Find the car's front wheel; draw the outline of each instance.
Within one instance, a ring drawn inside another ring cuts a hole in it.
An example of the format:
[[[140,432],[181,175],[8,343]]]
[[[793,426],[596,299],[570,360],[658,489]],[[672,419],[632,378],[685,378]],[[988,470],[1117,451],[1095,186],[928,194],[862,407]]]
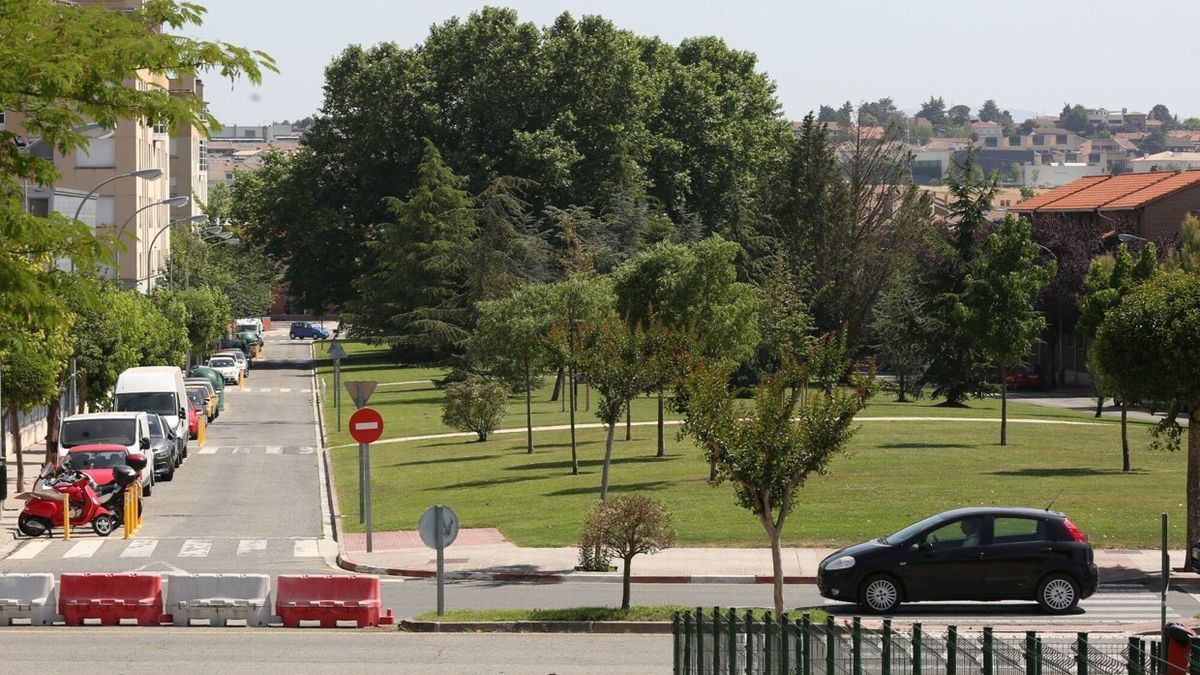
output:
[[[1048,576],[1039,584],[1037,594],[1037,601],[1042,610],[1049,614],[1064,614],[1073,611],[1078,605],[1080,598],[1079,586],[1073,578],[1065,574],[1053,574]]]
[[[894,611],[901,603],[901,594],[899,586],[895,579],[886,575],[876,575],[867,578],[862,584],[859,599],[860,606],[866,611],[873,613],[886,613]]]

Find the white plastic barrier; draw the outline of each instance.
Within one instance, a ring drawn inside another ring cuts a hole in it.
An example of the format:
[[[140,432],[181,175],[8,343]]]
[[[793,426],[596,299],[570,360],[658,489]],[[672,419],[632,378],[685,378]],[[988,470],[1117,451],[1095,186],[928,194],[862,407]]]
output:
[[[225,626],[229,620],[245,621],[246,626],[266,626],[274,620],[270,576],[263,574],[167,574],[166,613],[171,615],[173,625],[186,626],[197,620],[207,620],[211,626]]]
[[[51,625],[57,618],[57,600],[54,575],[47,573],[13,573],[0,575],[0,626],[12,625],[15,620],[27,620],[33,625]]]

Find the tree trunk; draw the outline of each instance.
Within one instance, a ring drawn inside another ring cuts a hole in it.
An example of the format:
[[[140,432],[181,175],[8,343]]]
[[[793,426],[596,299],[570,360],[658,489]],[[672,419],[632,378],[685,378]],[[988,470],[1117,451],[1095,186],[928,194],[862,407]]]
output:
[[[569,397],[570,419],[571,455],[572,475],[578,475],[579,471],[577,456],[577,451],[575,421],[575,404],[574,369],[573,367],[568,371],[570,382],[568,386]]]
[[[632,556],[624,558],[623,582],[622,603],[622,609],[627,610],[630,608],[630,594],[631,568]]]
[[[660,388],[658,392],[657,403],[657,450],[656,457],[665,457],[664,426],[664,399],[663,390]]]
[[[709,463],[710,467],[709,478],[709,483],[715,483],[717,479],[717,463],[715,455],[709,459]]]
[[[45,463],[56,463],[58,459],[58,452],[59,428],[62,415],[61,397],[57,397],[49,403],[47,410],[47,429],[45,445]]]
[[[1127,418],[1127,403],[1123,400],[1121,404],[1121,428],[1122,450],[1123,472],[1128,472],[1131,470],[1130,463],[1130,457],[1128,437]]]
[[[1001,368],[1001,375],[1002,399],[1000,438],[1000,446],[1007,446],[1007,368]]]
[[[898,377],[898,395],[897,402],[902,403],[907,402],[906,393],[906,377],[902,372]]]
[[[532,428],[531,405],[531,395],[532,397],[531,385],[530,368],[528,362],[525,365],[525,374],[526,396],[525,396],[527,424],[527,454],[533,454],[534,450]]]
[[[550,400],[551,401],[559,401],[562,393],[562,387],[564,380],[564,368],[561,364],[557,370],[555,382]],[[565,402],[563,410],[565,411]]]
[[[21,431],[19,427],[19,423],[18,414],[16,406],[10,406],[8,412],[12,437],[12,446],[13,452],[16,462],[16,492],[19,493],[25,491],[25,487],[24,464],[22,455],[21,440]]]
[[[771,551],[773,571],[773,595],[775,615],[780,617],[784,610],[783,585],[783,575],[781,553],[781,535],[780,530],[772,525],[768,525],[768,520],[764,517],[764,526],[767,530],[771,541]]]
[[[585,381],[585,411],[590,410],[590,381]]]
[[[85,411],[89,394],[89,378],[83,376],[80,381],[80,391],[77,414],[83,414]]]
[[[1103,405],[1106,397],[1102,396],[1097,396],[1097,402],[1094,417],[1096,418],[1100,418],[1102,414]]]
[[[632,441],[631,430],[631,414],[632,402],[631,400],[626,403],[626,413],[625,436],[625,441]]]
[[[604,459],[602,465],[602,472],[600,498],[601,502],[606,501],[609,482],[609,472],[612,454],[615,429],[615,421],[607,426],[606,446]]]
[[[1187,539],[1182,548],[1187,551],[1196,541],[1200,540],[1200,406],[1190,409],[1188,431],[1188,458],[1186,474],[1187,482]]]

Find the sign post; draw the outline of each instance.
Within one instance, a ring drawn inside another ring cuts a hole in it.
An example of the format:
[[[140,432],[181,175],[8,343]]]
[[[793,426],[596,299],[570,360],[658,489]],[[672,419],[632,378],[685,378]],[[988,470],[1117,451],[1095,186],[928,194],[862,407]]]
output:
[[[459,525],[457,515],[450,507],[438,504],[428,508],[422,515],[419,524],[419,532],[422,540],[427,546],[436,550],[437,554],[436,578],[437,582],[437,615],[442,616],[444,612],[444,549],[453,543],[457,536]]]
[[[383,430],[383,421],[381,415],[375,410],[371,408],[361,408],[352,415],[349,421],[350,434],[359,443],[361,462],[365,470],[360,475],[360,493],[363,506],[359,513],[365,512],[366,548],[368,553],[373,552],[372,529],[372,510],[369,445],[381,437]]]
[[[377,381],[346,381],[345,386],[357,410],[365,407],[370,396],[376,388]],[[365,501],[364,484],[369,481],[368,463],[365,456],[369,454],[369,448],[364,449],[364,445],[360,443],[358,459],[359,477],[359,522],[364,523]]]
[[[329,358],[333,360],[334,368],[334,394],[337,424],[336,430],[340,432],[341,428],[340,385],[340,361],[348,355],[338,340],[334,339],[331,344],[328,353]]]

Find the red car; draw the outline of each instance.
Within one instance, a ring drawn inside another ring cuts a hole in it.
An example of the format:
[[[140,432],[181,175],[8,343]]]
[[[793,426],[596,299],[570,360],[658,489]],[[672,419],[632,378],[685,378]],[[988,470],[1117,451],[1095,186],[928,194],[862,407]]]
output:
[[[1010,389],[1041,390],[1048,389],[1046,378],[1041,374],[1037,370],[1034,366],[1025,366],[1008,373],[1007,384]]]
[[[69,449],[68,456],[74,468],[91,477],[98,486],[107,484],[113,481],[113,468],[124,465],[129,465],[127,458],[131,455],[125,446],[112,444],[77,445]],[[142,478],[141,471],[138,471],[138,480]]]
[[[202,395],[198,390],[190,389],[187,392],[188,400],[187,413],[188,423],[189,439],[196,439],[198,435],[200,416],[207,413],[202,399]]]

